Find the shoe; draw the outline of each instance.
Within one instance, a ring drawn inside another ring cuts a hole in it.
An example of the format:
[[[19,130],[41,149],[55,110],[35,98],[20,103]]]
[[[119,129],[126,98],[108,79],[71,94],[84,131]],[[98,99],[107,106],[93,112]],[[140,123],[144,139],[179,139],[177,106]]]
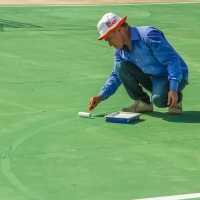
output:
[[[182,113],[182,101],[178,103],[177,104],[175,107],[171,108],[168,109],[168,113],[171,115],[178,115]]]
[[[153,110],[153,106],[152,102],[151,104],[148,104],[140,100],[136,100],[133,102],[135,103],[130,106],[131,107],[125,108],[123,108],[122,111],[127,112],[139,113],[152,112]]]

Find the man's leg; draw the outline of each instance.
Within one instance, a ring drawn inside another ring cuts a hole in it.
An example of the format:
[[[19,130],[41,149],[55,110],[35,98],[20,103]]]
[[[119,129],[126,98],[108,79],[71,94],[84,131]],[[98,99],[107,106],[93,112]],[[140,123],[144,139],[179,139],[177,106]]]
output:
[[[169,84],[168,77],[158,77],[150,76],[150,78],[152,82],[152,103],[156,106],[160,108],[163,108],[168,107],[167,104],[168,100]],[[178,89],[178,103],[182,101],[182,93],[181,91],[185,88],[186,84],[186,80],[182,80],[179,84]]]
[[[126,60],[119,62],[117,66],[116,65],[116,70],[118,75],[126,90],[130,97],[134,100],[141,100],[146,103],[148,104],[152,103],[150,101],[150,97],[148,96],[146,92],[144,92],[141,86],[139,85],[141,85],[150,92],[152,89],[152,83],[150,78],[149,75],[144,74],[140,68],[139,68],[131,62],[129,61],[124,61]]]
[[[150,101],[150,97],[143,91],[142,86],[148,90],[151,91],[152,85],[150,77],[142,72],[139,68],[129,61],[121,61],[116,67],[117,73],[127,92],[132,99],[136,101],[130,106],[122,109],[122,111],[127,112],[141,113],[144,112],[152,112],[153,110],[153,105]]]

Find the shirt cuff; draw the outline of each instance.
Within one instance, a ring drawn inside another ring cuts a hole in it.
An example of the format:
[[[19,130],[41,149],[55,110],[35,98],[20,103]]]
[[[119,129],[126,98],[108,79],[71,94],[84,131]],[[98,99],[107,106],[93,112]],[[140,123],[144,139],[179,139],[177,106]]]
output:
[[[170,90],[174,90],[177,91],[178,90],[178,86],[179,82],[176,80],[170,80]]]
[[[102,97],[102,101],[103,100],[107,99],[107,97],[104,91],[102,91],[97,95],[100,95]]]

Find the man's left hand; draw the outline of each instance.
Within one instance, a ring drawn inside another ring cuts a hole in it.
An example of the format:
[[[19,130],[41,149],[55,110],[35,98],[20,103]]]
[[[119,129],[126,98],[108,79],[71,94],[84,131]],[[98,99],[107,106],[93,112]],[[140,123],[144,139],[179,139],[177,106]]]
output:
[[[172,108],[176,106],[177,104],[178,99],[178,95],[177,91],[173,90],[170,90],[168,94],[168,101],[167,106],[168,104],[169,108]]]

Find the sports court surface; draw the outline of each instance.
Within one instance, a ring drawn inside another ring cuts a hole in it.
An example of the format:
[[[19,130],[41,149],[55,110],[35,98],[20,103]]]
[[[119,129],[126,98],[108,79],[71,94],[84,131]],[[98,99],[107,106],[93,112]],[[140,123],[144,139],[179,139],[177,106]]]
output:
[[[62,6],[48,5],[0,6],[0,94],[0,200],[128,200],[190,194],[195,194],[196,199],[200,199],[200,53],[200,3],[172,3],[162,4],[103,5]],[[190,73],[189,79],[190,83],[184,91],[183,107],[184,111],[181,116],[169,116],[166,109],[154,108],[156,112],[141,115],[140,120],[129,125],[106,123],[103,116],[120,109],[132,103],[122,85],[115,95],[103,102],[92,112],[94,119],[79,118],[77,114],[80,110],[86,112],[90,97],[98,94],[108,77],[113,67],[113,48],[109,48],[107,43],[103,41],[97,41],[98,35],[96,25],[99,20],[106,12],[114,12],[122,17],[128,15],[128,24],[136,26],[149,25],[154,26],[162,30],[169,41],[185,60],[189,67]]]

